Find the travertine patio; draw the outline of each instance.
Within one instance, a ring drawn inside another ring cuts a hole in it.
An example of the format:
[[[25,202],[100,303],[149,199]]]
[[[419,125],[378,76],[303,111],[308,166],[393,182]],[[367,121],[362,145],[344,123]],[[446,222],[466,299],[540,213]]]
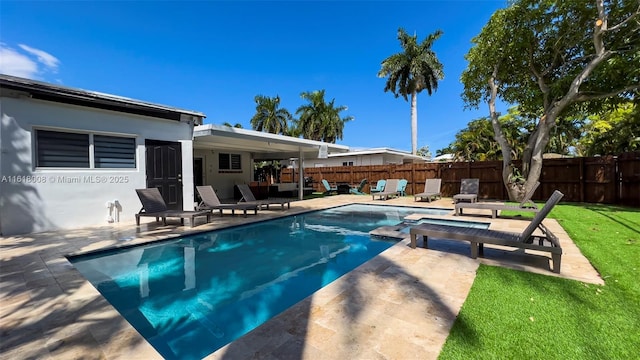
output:
[[[564,250],[561,274],[554,274],[549,269],[550,260],[546,253],[539,256],[523,255],[522,250],[486,248],[484,258],[471,260],[467,243],[446,241],[430,241],[430,249],[408,247],[408,239],[404,239],[380,255],[317,292],[243,337],[210,355],[211,359],[240,359],[249,358],[272,359],[425,359],[436,358],[469,291],[479,262],[552,276],[560,276],[590,283],[604,284],[602,279],[555,220],[546,219],[545,224],[559,237]],[[372,202],[369,196],[340,195],[292,203],[291,210],[262,211],[256,216],[214,217],[213,222],[193,228],[173,225],[164,227],[150,223],[137,228],[132,224],[34,234],[0,238],[1,330],[0,359],[54,358],[59,359],[151,359],[162,358],[66,259],[65,255],[82,253],[105,248],[131,245],[182,235],[354,202]],[[485,211],[482,216],[474,216],[472,220],[491,222],[491,228],[519,232],[528,222],[515,219],[490,219]],[[454,209],[451,199],[417,203],[410,197],[374,202],[378,204],[442,207]]]

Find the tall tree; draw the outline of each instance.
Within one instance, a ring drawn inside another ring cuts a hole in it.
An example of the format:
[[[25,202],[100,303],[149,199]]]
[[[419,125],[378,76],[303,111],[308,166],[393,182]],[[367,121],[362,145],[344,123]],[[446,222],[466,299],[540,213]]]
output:
[[[428,36],[418,45],[417,35],[409,36],[404,29],[399,28],[397,36],[403,51],[389,57],[382,61],[381,69],[378,73],[378,77],[387,78],[384,92],[391,91],[397,97],[402,96],[407,102],[409,94],[411,98],[411,125],[412,153],[417,155],[417,94],[425,90],[430,95],[437,90],[438,81],[444,79],[443,66],[431,48],[434,42],[442,35],[442,31],[438,30]]]
[[[534,0],[513,0],[509,7],[496,11],[477,37],[472,40],[474,44],[466,56],[469,63],[461,78],[465,88],[462,96],[469,107],[477,107],[481,101],[487,101],[495,139],[501,146],[503,157],[503,181],[511,199],[518,199],[538,181],[542,168],[542,155],[549,141],[551,131],[559,120],[584,111],[592,112],[630,100],[640,83],[640,8],[637,0],[574,0],[570,1]],[[510,146],[503,133],[494,104],[498,98],[517,105],[524,114],[539,115],[535,129],[531,132],[523,154],[521,173],[527,181],[521,183],[511,176],[518,171],[514,167]]]
[[[317,91],[307,92],[301,93],[301,98],[309,102],[302,105],[297,109],[296,115],[298,115],[297,128],[304,138],[314,140],[335,143],[337,139],[342,139],[343,135],[344,124],[349,121],[353,120],[352,116],[341,117],[340,113],[347,110],[347,106],[336,106],[333,98],[328,104],[325,100],[325,89]]]
[[[254,99],[256,103],[256,113],[251,120],[251,124],[254,130],[277,134],[286,134],[288,131],[289,121],[292,121],[292,116],[289,111],[283,108],[279,108],[280,104],[280,96],[270,97],[261,95],[257,95]]]

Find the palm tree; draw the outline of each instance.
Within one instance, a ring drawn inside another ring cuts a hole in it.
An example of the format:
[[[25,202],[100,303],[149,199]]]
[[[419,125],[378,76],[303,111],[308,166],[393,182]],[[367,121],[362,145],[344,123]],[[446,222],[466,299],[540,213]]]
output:
[[[283,108],[279,108],[280,102],[280,96],[270,97],[258,95],[254,99],[256,103],[256,113],[251,120],[251,124],[254,130],[277,134],[286,134],[288,131],[288,122],[292,120],[292,116],[289,111]]]
[[[406,101],[409,94],[411,98],[412,153],[417,155],[417,94],[424,90],[430,95],[437,89],[438,81],[444,79],[443,66],[431,48],[433,44],[442,34],[442,30],[437,30],[418,45],[417,40],[417,35],[410,36],[400,27],[398,33],[398,39],[404,51],[395,54],[382,61],[382,66],[377,77],[388,77],[384,90],[385,92],[390,91],[397,97],[401,95]]]
[[[327,104],[324,98],[325,94],[325,90],[318,90],[320,91],[306,92],[301,93],[301,97],[310,103],[302,105],[295,111],[299,118],[297,121],[297,128],[303,138],[334,143],[343,137],[343,129],[346,122],[353,120],[353,116],[340,117],[340,112],[347,110],[347,106],[336,106],[334,98]]]

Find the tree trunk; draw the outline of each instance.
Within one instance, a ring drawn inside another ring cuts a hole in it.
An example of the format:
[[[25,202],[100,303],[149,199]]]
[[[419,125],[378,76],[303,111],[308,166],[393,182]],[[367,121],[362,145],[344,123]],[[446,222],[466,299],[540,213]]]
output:
[[[417,92],[413,91],[411,94],[411,128],[412,154],[417,156]]]

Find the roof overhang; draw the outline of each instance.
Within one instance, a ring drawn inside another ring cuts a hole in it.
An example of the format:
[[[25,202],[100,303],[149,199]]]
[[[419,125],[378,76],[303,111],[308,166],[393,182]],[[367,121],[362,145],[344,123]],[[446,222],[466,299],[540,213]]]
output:
[[[371,148],[369,149],[363,149],[341,153],[336,153],[328,155],[329,158],[336,157],[356,156],[377,155],[389,155],[402,157],[404,161],[421,162],[427,161],[424,157],[400,150],[388,148]]]
[[[2,90],[2,96],[23,97],[68,104],[147,116],[156,118],[201,124],[205,114],[189,110],[185,110],[109,94],[61,86],[29,79],[0,74],[0,90]]]
[[[347,146],[263,132],[220,125],[208,124],[194,127],[194,141],[193,145],[195,149],[209,149],[223,151],[252,152],[254,160],[283,160],[293,158],[299,158],[301,153],[304,159],[318,158],[320,148],[326,145],[327,153],[347,152],[350,148]]]

